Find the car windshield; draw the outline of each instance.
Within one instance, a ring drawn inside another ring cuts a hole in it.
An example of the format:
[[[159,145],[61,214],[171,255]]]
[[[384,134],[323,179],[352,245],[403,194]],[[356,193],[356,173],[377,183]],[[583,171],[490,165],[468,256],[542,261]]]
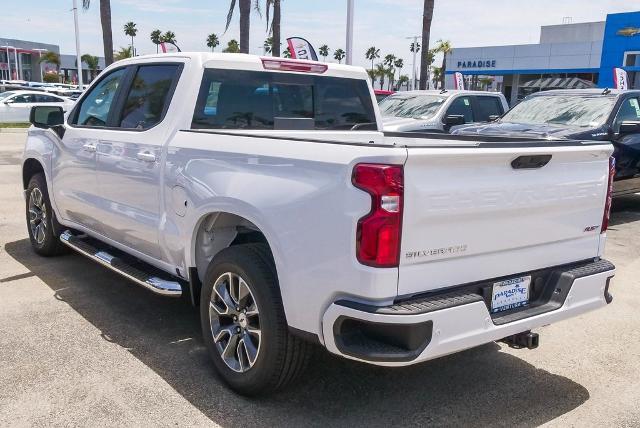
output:
[[[596,127],[602,125],[609,115],[615,103],[615,96],[551,95],[532,96],[524,100],[503,116],[502,122],[536,125],[546,124],[576,127]]]
[[[6,92],[0,93],[0,100],[6,99],[7,98],[15,94],[15,92],[8,91]]]
[[[429,118],[435,115],[446,100],[446,96],[432,95],[403,95],[397,96],[389,96],[380,103],[379,107],[383,116],[389,116],[407,118]]]

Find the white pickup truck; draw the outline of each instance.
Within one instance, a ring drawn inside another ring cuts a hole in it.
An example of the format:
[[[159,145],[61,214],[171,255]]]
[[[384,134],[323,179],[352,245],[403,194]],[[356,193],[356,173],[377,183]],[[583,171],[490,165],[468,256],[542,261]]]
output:
[[[516,347],[536,348],[538,336],[530,330],[607,305],[614,266],[602,258],[609,215],[613,164],[610,143],[382,132],[380,116],[366,72],[357,67],[235,54],[176,53],[122,60],[105,69],[65,117],[59,107],[34,107],[22,167],[28,231],[35,252],[50,257],[68,246],[157,294],[186,297],[200,310],[204,342],[222,379],[242,394],[259,394],[284,386],[303,370],[314,342],[343,357],[384,366],[410,365],[500,339]]]

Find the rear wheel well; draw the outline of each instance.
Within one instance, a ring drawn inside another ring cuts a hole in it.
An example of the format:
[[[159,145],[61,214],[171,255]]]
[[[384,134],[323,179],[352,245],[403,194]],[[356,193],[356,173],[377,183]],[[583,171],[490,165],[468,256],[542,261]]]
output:
[[[261,243],[266,244],[270,254],[271,249],[267,240],[263,232],[254,224],[243,217],[228,213],[222,212],[207,214],[201,219],[195,232],[195,240],[194,257],[195,265],[199,282],[205,281],[203,280],[209,264],[215,255],[226,248],[237,245],[253,243]],[[193,291],[199,294],[198,290]]]
[[[22,171],[23,179],[23,189],[27,189],[29,182],[34,175],[38,173],[43,173],[44,175],[44,170],[40,162],[36,159],[30,158],[25,161],[23,165]]]

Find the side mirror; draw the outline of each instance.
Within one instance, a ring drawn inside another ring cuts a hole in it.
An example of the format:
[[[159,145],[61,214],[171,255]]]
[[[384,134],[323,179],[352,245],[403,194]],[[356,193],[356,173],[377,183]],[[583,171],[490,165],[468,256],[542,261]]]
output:
[[[13,103],[15,101],[11,100],[7,100],[3,102],[5,103],[4,104],[8,105]]]
[[[445,117],[444,124],[448,127],[465,124],[465,117],[462,115],[448,115]]]
[[[491,115],[488,117],[488,121],[490,122],[494,122],[498,120],[501,116],[499,115]]]
[[[640,133],[640,121],[623,121],[620,125],[618,133],[621,135],[629,134]]]
[[[36,127],[45,129],[64,124],[64,115],[63,108],[58,106],[35,106],[31,108],[30,117],[30,123]]]

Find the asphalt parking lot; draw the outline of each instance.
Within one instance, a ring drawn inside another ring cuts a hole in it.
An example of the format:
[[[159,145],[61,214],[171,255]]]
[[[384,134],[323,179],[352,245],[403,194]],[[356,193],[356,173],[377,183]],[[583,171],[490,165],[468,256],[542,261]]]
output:
[[[78,426],[184,426],[399,426],[410,425],[539,426],[640,426],[640,289],[640,195],[615,200],[606,257],[618,266],[612,288],[614,303],[604,309],[539,330],[541,346],[536,350],[513,350],[502,345],[492,344],[409,368],[385,369],[341,360],[319,350],[301,382],[280,394],[253,401],[234,395],[218,381],[201,340],[197,314],[186,302],[154,296],[79,255],[72,254],[47,260],[32,253],[27,237],[21,193],[20,160],[25,133],[0,133],[0,398],[0,426],[51,425]]]

